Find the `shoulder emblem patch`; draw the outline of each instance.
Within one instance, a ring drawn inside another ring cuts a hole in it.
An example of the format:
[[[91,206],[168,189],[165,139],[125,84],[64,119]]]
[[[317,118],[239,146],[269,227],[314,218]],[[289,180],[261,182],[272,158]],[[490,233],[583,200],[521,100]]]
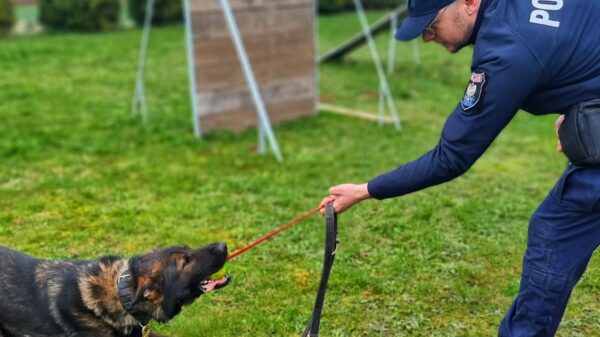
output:
[[[475,107],[478,103],[482,95],[484,83],[485,83],[485,73],[472,73],[470,81],[467,87],[462,100],[461,99],[461,104],[462,108],[466,111],[471,109]]]

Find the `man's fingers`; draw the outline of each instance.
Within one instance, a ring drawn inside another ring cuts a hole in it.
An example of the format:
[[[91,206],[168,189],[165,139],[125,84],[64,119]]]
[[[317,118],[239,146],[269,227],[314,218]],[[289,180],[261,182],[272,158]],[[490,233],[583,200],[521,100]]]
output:
[[[335,197],[331,196],[327,196],[329,197],[325,197],[321,202],[319,206],[321,208],[320,211],[323,214],[325,214],[325,206],[330,203],[335,201]]]
[[[320,207],[324,207],[328,204],[335,200],[335,197],[331,196],[325,198],[321,201],[320,206]]]
[[[318,211],[322,214],[325,214],[325,206],[330,203],[332,203],[333,208],[336,213],[340,213],[348,207],[345,207],[344,202],[333,196],[329,196],[329,197],[324,198],[321,203],[320,206],[321,209]]]
[[[557,148],[556,148],[558,152],[563,152],[562,146],[560,140],[558,140],[557,143]]]
[[[560,115],[557,119],[555,123],[555,126],[556,136],[559,137],[559,131],[560,127],[563,122],[565,117],[564,115]],[[563,152],[562,146],[560,140],[560,138],[558,138],[557,143],[557,148],[556,148],[558,152]]]
[[[565,116],[564,115],[560,115],[557,119],[555,123],[555,127],[557,135],[558,135],[558,131],[560,127],[560,126],[564,120]]]

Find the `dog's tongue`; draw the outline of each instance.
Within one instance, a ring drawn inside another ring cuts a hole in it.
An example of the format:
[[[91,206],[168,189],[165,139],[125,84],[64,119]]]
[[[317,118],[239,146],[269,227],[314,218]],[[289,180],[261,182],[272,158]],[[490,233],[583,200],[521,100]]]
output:
[[[230,278],[230,277],[226,275],[221,278],[216,280],[208,279],[204,281],[200,284],[200,288],[205,292],[210,292],[216,289],[220,288],[224,286],[229,282]]]

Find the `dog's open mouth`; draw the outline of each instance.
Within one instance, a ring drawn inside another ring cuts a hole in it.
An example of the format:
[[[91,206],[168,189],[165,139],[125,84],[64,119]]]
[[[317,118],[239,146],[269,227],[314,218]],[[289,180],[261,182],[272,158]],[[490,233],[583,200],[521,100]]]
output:
[[[205,280],[200,283],[200,289],[204,292],[206,293],[226,286],[229,282],[231,278],[229,275],[224,275],[223,277],[216,279],[210,279],[210,278]]]

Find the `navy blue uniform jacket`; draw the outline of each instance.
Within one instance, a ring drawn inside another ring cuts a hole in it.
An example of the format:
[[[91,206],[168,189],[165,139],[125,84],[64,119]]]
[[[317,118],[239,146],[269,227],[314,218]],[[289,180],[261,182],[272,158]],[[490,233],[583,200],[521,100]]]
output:
[[[519,109],[537,115],[557,113],[577,103],[595,98],[600,98],[600,0],[484,0],[481,5],[476,22],[472,39],[474,49],[471,80],[463,98],[448,118],[443,129],[440,140],[435,148],[418,159],[373,179],[368,184],[368,191],[374,198],[381,199],[402,195],[451,180],[466,172],[485,151],[501,131],[511,120]]]

